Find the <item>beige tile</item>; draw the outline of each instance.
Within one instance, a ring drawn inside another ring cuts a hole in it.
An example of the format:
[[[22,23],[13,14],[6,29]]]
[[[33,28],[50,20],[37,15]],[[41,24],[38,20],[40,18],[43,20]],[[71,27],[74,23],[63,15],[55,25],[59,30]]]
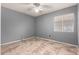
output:
[[[78,51],[79,53],[79,48],[78,48],[75,46],[63,44],[58,42],[52,41],[48,40],[50,39],[46,40],[45,38],[38,38],[34,39],[35,38],[31,39],[25,40],[19,43],[12,44],[7,46],[1,47],[2,52],[1,50],[2,54],[11,54],[9,55],[13,54],[16,55],[14,54],[19,55],[25,54],[23,55],[27,54],[25,55],[31,55],[29,54],[33,55],[32,54],[36,55],[40,54],[38,55],[51,55],[49,54],[54,55],[75,55],[79,54]]]

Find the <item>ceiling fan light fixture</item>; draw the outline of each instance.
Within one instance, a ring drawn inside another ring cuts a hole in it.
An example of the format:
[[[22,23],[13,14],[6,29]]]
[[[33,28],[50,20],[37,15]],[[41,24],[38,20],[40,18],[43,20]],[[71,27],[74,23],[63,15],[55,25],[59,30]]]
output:
[[[40,7],[35,7],[34,10],[37,14],[38,13],[44,9]]]
[[[39,13],[40,10],[36,8],[33,10],[37,13]]]
[[[43,10],[42,5],[41,7],[40,3],[33,3],[33,8],[34,6],[33,11],[36,13],[38,13]]]

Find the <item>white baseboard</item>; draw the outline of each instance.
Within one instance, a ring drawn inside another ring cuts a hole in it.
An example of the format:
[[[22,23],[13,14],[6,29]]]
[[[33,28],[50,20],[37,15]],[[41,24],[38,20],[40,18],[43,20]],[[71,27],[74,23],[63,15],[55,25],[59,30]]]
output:
[[[0,43],[0,47],[2,45],[6,45],[14,43],[19,42],[23,40],[34,39],[34,37],[28,37],[28,38],[20,40],[13,41],[1,44]]]
[[[63,44],[74,46],[78,47],[78,45],[74,45],[69,43],[57,41],[55,40],[45,38],[41,37],[36,37],[38,38],[45,39],[45,40],[57,42]]]
[[[0,45],[6,45],[14,43],[21,41],[22,40],[15,40],[17,41],[13,41],[1,44]]]
[[[30,37],[29,37],[25,39],[19,40],[14,41],[1,44],[0,43],[0,47],[2,45],[6,45],[14,43],[19,42],[23,40],[25,40],[37,38],[38,40],[38,38],[43,39],[50,41],[58,42],[59,43],[69,45],[79,47],[77,45],[69,44],[70,43],[61,42],[54,40],[41,37],[37,37],[34,36]]]

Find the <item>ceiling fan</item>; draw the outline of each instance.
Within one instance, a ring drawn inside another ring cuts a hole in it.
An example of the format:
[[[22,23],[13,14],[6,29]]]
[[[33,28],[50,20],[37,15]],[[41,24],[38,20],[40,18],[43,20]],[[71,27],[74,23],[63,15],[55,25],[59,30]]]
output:
[[[46,10],[48,10],[53,7],[49,4],[45,3],[24,3],[27,7],[28,5],[27,10],[28,11],[32,11],[36,13],[42,12]]]

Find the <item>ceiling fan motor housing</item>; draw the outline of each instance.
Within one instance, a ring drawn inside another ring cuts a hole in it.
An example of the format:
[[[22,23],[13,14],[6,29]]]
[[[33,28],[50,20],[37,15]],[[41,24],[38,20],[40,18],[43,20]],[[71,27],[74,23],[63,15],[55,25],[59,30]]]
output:
[[[34,6],[39,7],[40,5],[40,3],[33,3]]]

